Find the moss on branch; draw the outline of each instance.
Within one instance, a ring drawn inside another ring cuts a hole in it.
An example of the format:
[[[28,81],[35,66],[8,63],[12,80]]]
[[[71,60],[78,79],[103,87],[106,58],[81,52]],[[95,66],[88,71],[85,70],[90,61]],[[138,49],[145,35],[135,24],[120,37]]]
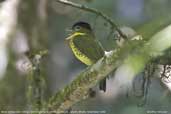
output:
[[[97,83],[105,77],[112,71],[120,65],[122,64],[126,64],[131,68],[132,68],[135,74],[135,75],[141,71],[150,60],[152,60],[161,55],[161,53],[170,47],[171,47],[171,36],[170,31],[171,33],[171,25],[164,29],[160,32],[155,35],[147,42],[140,41],[142,45],[141,47],[138,42],[134,45],[133,46],[133,42],[129,42],[124,46],[116,51],[117,52],[113,51],[108,55],[107,55],[101,59],[95,64],[89,67],[78,75],[76,79],[74,80],[63,89],[58,92],[52,97],[51,98],[47,104],[49,110],[54,110],[61,111],[69,109],[71,106],[80,101],[88,97],[87,95],[89,88],[90,88],[94,87]],[[160,46],[156,47],[157,46],[159,42],[163,44],[160,48]],[[135,64],[137,66],[136,67],[140,65],[140,67],[139,68],[135,68]]]

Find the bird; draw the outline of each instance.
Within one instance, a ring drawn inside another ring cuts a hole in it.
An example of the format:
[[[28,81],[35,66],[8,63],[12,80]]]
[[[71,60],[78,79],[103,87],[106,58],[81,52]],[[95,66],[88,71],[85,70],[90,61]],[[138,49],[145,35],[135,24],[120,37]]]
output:
[[[72,29],[72,33],[66,39],[73,53],[77,59],[83,63],[88,66],[93,65],[95,63],[105,55],[105,53],[104,49],[101,44],[96,38],[94,33],[89,23],[81,21],[74,23],[73,25],[71,31]],[[99,84],[99,88],[100,90],[105,92],[106,90],[106,78],[104,78]]]

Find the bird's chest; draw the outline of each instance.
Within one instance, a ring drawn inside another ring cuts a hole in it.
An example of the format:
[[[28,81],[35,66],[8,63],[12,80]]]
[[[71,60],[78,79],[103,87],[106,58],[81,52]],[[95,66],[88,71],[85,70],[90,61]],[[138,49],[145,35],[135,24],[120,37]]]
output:
[[[82,62],[87,65],[92,65],[93,63],[89,58],[78,49],[75,45],[72,40],[70,42],[70,46],[73,52],[77,59],[78,59]]]

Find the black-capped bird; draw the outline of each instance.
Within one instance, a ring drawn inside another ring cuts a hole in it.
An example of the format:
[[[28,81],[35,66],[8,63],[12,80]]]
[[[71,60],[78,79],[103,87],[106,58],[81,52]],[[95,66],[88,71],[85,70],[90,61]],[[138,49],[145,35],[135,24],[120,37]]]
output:
[[[89,66],[95,63],[101,58],[103,57],[105,53],[103,48],[100,43],[99,43],[95,37],[95,36],[91,27],[88,23],[84,22],[76,22],[72,27],[72,34],[67,38],[66,39],[69,43],[70,48],[71,48],[73,53],[77,59],[88,66]],[[104,91],[105,93],[106,89],[106,78],[100,82],[99,89]]]

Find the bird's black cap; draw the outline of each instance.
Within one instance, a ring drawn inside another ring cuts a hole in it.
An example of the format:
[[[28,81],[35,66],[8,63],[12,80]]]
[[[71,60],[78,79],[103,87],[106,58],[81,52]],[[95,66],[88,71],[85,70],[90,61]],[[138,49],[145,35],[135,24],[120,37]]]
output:
[[[79,21],[81,22],[76,22],[72,27],[73,30],[76,26],[80,26],[85,28],[91,31],[92,30],[90,24],[87,23],[87,22]]]

